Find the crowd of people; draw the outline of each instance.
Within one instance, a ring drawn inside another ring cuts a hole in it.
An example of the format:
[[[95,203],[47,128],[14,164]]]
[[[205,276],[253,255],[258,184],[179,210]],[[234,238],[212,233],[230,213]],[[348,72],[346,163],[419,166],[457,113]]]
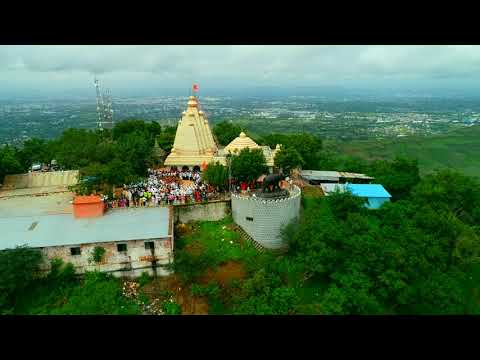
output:
[[[109,208],[126,207],[139,207],[183,204],[208,201],[220,195],[210,186],[202,182],[200,172],[188,170],[184,171],[176,170],[160,170],[148,169],[148,179],[134,184],[124,185],[119,197],[112,199],[105,199]]]

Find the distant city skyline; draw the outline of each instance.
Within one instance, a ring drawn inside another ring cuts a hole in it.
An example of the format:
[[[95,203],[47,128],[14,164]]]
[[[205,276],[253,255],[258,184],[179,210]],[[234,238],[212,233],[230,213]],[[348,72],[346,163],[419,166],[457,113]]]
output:
[[[257,45],[239,46],[218,45],[214,46],[99,46],[67,45],[49,46],[23,46],[0,46],[0,97],[40,95],[49,96],[88,96],[94,93],[93,78],[96,73],[104,87],[111,88],[113,96],[149,96],[188,93],[193,82],[200,83],[200,94],[238,93],[262,91],[263,87],[275,88],[294,93],[298,87],[307,93],[306,87],[329,89],[340,94],[342,89],[354,89],[377,92],[431,92],[435,93],[452,92],[469,95],[476,94],[479,89],[480,46],[402,46],[398,45],[382,46],[345,45],[339,46],[261,46]]]

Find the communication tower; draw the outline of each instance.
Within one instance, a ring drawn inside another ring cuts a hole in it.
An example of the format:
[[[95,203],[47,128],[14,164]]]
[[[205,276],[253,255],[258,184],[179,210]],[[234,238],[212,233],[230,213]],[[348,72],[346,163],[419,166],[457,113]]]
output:
[[[112,103],[111,94],[108,88],[105,93],[101,94],[98,80],[95,76],[94,80],[94,84],[96,89],[97,111],[98,116],[98,120],[97,124],[99,129],[102,130],[105,128],[113,128],[114,123],[113,118],[113,108]]]

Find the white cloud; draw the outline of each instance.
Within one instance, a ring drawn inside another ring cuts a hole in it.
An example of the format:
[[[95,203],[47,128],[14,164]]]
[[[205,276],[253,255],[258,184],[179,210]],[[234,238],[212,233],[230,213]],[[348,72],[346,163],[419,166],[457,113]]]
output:
[[[183,46],[90,46],[70,45],[66,46],[0,46],[0,87],[5,86],[49,87],[82,86],[91,79],[93,73],[101,74],[115,86],[127,87],[133,84],[149,86],[178,87],[193,81],[200,81],[215,86],[281,85],[290,86],[353,83],[366,86],[386,81],[393,85],[395,81],[430,82],[439,79],[477,79],[480,68],[480,46],[310,46],[291,45],[287,46],[259,46],[255,45],[231,46]]]

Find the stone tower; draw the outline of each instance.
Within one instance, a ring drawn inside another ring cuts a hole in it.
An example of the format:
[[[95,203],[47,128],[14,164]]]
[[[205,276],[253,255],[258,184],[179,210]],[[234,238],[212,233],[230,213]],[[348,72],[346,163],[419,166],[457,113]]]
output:
[[[202,111],[198,109],[198,103],[195,96],[190,96],[188,103],[187,110],[182,113],[182,117],[178,124],[174,143],[171,152],[166,159],[164,163],[165,166],[201,166],[202,163],[207,163],[211,162],[218,149],[216,145],[207,119]]]

